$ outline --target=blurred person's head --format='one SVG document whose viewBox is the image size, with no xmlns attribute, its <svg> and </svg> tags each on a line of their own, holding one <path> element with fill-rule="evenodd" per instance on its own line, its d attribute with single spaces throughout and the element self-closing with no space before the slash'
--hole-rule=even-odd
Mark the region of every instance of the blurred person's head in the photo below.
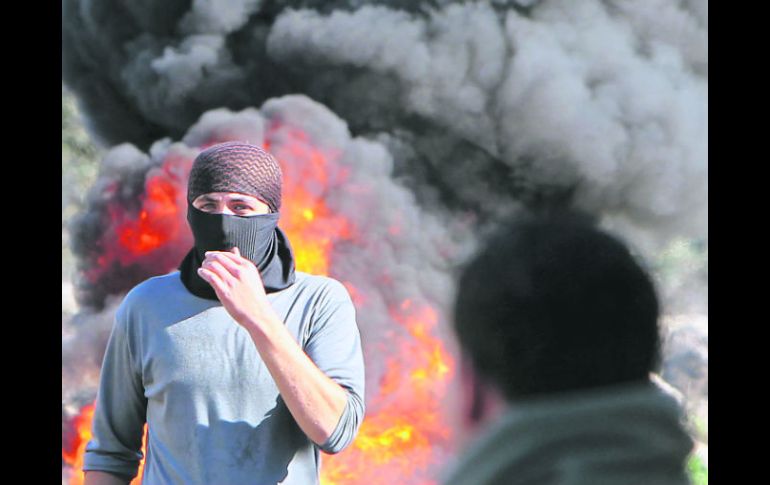
<svg viewBox="0 0 770 485">
<path fill-rule="evenodd" d="M 649 373 L 657 367 L 659 359 L 658 304 L 653 283 L 623 243 L 575 215 L 521 218 L 504 225 L 464 267 L 459 280 L 454 311 L 454 327 L 463 356 L 463 375 L 466 403 L 465 416 L 472 424 L 488 414 L 491 400 L 501 400 L 504 404 L 554 394 L 649 380 Z"/>
</svg>

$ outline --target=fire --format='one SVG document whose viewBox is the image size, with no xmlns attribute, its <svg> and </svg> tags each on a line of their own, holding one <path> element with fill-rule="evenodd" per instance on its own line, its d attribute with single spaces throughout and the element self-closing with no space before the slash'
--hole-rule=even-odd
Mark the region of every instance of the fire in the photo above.
<svg viewBox="0 0 770 485">
<path fill-rule="evenodd" d="M 432 334 L 438 322 L 438 314 L 429 306 L 417 306 L 409 299 L 391 309 L 391 316 L 411 338 L 397 338 L 397 349 L 386 359 L 386 371 L 381 379 L 379 393 L 368 405 L 368 412 L 356 439 L 349 449 L 340 454 L 324 457 L 321 480 L 324 485 L 362 484 L 375 485 L 397 483 L 417 478 L 420 485 L 435 483 L 427 475 L 430 465 L 436 464 L 435 445 L 448 443 L 451 437 L 451 429 L 442 422 L 439 405 L 446 392 L 446 387 L 453 372 L 454 362 L 440 340 Z"/>
<path fill-rule="evenodd" d="M 447 448 L 451 436 L 449 427 L 444 423 L 440 406 L 453 373 L 454 362 L 436 332 L 440 317 L 436 309 L 423 302 L 405 300 L 388 302 L 393 328 L 382 350 L 366 353 L 384 360 L 384 373 L 375 385 L 376 395 L 367 399 L 367 415 L 354 442 L 340 454 L 323 456 L 321 479 L 323 485 L 373 485 L 399 483 L 426 485 L 434 483 L 429 473 L 432 465 L 440 464 L 441 450 Z M 340 153 L 314 145 L 307 134 L 292 126 L 274 123 L 265 132 L 265 145 L 281 163 L 284 183 L 280 225 L 291 241 L 298 271 L 334 276 L 334 247 L 341 244 L 355 244 L 358 237 L 355 225 L 349 220 L 332 210 L 325 202 L 332 191 L 361 189 L 347 185 L 348 170 L 336 161 Z M 147 178 L 140 208 L 131 213 L 117 204 L 110 206 L 110 216 L 114 222 L 116 238 L 98 258 L 98 268 L 104 268 L 116 262 L 123 264 L 146 260 L 159 251 L 176 251 L 180 258 L 190 246 L 189 231 L 185 222 L 184 189 L 192 160 L 170 156 Z M 82 483 L 82 454 L 90 436 L 90 425 L 94 409 L 92 405 L 85 407 L 72 424 L 77 428 L 77 440 L 62 450 L 63 460 L 75 469 L 70 484 Z M 359 312 L 365 313 L 370 297 L 349 281 L 344 281 Z M 401 237 L 401 231 L 394 225 L 388 232 L 394 237 Z M 383 285 L 393 285 L 388 275 L 379 275 Z M 156 275 L 172 268 L 154 268 Z"/>
<path fill-rule="evenodd" d="M 109 200 L 105 213 L 106 223 L 109 228 L 95 244 L 95 253 L 91 266 L 84 272 L 84 276 L 93 283 L 110 286 L 113 281 L 123 282 L 126 274 L 130 275 L 129 288 L 148 276 L 164 273 L 176 267 L 192 241 L 186 222 L 186 182 L 191 164 L 188 158 L 172 155 L 165 158 L 159 167 L 154 168 L 147 176 L 143 193 L 138 196 L 138 204 L 127 204 L 119 198 L 120 188 L 114 183 L 104 190 L 103 197 Z"/>
<path fill-rule="evenodd" d="M 62 460 L 72 468 L 69 485 L 83 485 L 85 478 L 85 474 L 82 470 L 85 448 L 92 436 L 91 427 L 95 407 L 95 403 L 91 403 L 81 408 L 80 413 L 73 419 L 72 424 L 75 431 L 74 437 L 68 445 L 62 448 Z M 140 485 L 141 479 L 144 464 L 144 460 L 141 460 L 139 466 L 137 477 L 131 483 L 131 485 Z M 144 454 L 146 449 L 147 431 L 147 427 L 145 424 L 142 450 Z"/>
<path fill-rule="evenodd" d="M 294 252 L 296 268 L 301 271 L 319 275 L 328 275 L 330 254 L 335 241 L 349 238 L 350 227 L 346 220 L 332 215 L 321 199 L 314 198 L 298 185 L 291 191 L 282 204 L 281 226 L 288 236 Z M 284 186 L 290 186 L 291 182 L 284 180 Z"/>
<path fill-rule="evenodd" d="M 76 433 L 68 447 L 62 449 L 62 454 L 63 460 L 67 463 L 72 465 L 79 469 L 82 464 L 83 453 L 86 445 L 91 436 L 91 423 L 95 407 L 95 403 L 83 407 L 79 415 L 73 419 L 72 424 Z"/>
<path fill-rule="evenodd" d="M 158 248 L 165 244 L 179 229 L 177 222 L 178 209 L 174 203 L 175 199 L 176 189 L 169 180 L 159 177 L 152 177 L 147 184 L 147 194 L 143 201 L 144 208 L 140 211 L 138 219 L 126 221 L 116 230 L 119 236 L 120 246 L 132 254 L 141 255 Z M 167 227 L 168 222 L 172 222 L 172 230 Z"/>
<path fill-rule="evenodd" d="M 347 171 L 331 163 L 339 154 L 332 151 L 320 149 L 313 144 L 306 133 L 296 128 L 278 123 L 273 123 L 268 129 L 264 146 L 279 160 L 283 174 L 283 196 L 280 225 L 287 234 L 294 250 L 296 268 L 301 271 L 321 275 L 328 275 L 330 268 L 330 254 L 335 243 L 354 238 L 352 225 L 343 217 L 335 214 L 323 202 L 329 190 L 344 183 L 347 177 Z"/>
</svg>

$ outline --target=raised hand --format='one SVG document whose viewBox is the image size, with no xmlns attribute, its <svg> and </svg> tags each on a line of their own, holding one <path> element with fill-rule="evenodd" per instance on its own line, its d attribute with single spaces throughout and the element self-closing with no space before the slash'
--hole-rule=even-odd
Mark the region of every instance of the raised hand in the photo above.
<svg viewBox="0 0 770 485">
<path fill-rule="evenodd" d="M 259 272 L 255 265 L 249 260 L 241 256 L 237 247 L 230 252 L 224 251 L 206 251 L 204 261 L 197 273 L 212 286 L 220 301 L 231 316 L 240 324 L 248 329 L 257 328 L 275 319 L 276 316 L 267 298 Z"/>
</svg>

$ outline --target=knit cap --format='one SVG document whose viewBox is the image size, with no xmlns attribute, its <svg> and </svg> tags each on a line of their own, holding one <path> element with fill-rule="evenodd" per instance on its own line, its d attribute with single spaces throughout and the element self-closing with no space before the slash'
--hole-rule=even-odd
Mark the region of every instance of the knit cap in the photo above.
<svg viewBox="0 0 770 485">
<path fill-rule="evenodd" d="M 235 192 L 254 196 L 266 203 L 272 212 L 279 212 L 281 201 L 282 174 L 277 160 L 269 153 L 260 147 L 242 142 L 225 142 L 208 148 L 200 153 L 195 159 L 190 173 L 188 187 L 188 202 L 192 202 L 200 195 L 212 192 Z"/>
</svg>

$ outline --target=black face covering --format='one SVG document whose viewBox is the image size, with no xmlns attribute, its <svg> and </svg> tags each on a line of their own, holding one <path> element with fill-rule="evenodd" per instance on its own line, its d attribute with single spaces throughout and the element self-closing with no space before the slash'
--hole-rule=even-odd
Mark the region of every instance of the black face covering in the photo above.
<svg viewBox="0 0 770 485">
<path fill-rule="evenodd" d="M 187 218 L 193 233 L 195 245 L 185 257 L 179 268 L 182 281 L 189 291 L 199 297 L 216 300 L 216 295 L 211 285 L 200 277 L 197 272 L 205 258 L 205 251 L 228 251 L 234 247 L 238 248 L 243 257 L 250 260 L 259 270 L 266 292 L 269 293 L 282 290 L 294 283 L 294 259 L 290 244 L 284 233 L 277 226 L 279 214 L 273 213 L 246 217 L 242 216 L 205 213 L 188 202 L 188 213 Z"/>
</svg>

